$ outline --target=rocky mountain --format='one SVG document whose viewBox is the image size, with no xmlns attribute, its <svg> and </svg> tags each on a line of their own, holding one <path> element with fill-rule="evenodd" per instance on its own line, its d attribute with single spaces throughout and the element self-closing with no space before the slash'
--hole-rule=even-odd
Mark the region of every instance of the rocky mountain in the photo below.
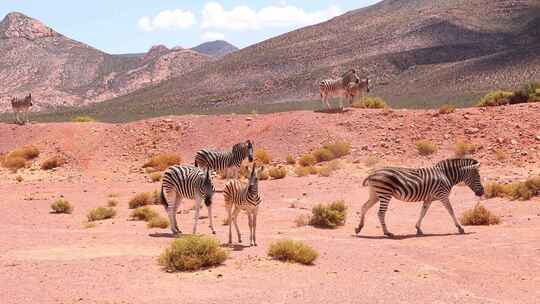
<svg viewBox="0 0 540 304">
<path fill-rule="evenodd" d="M 349 12 L 326 22 L 293 31 L 240 50 L 209 64 L 205 64 L 179 77 L 162 83 L 157 87 L 150 88 L 110 101 L 119 105 L 142 103 L 150 98 L 166 108 L 185 106 L 210 107 L 249 103 L 273 103 L 283 101 L 298 101 L 318 98 L 318 81 L 327 77 L 336 76 L 353 66 L 374 81 L 373 94 L 385 97 L 397 106 L 433 106 L 439 103 L 475 96 L 493 88 L 515 88 L 525 81 L 540 78 L 540 0 L 448 0 L 442 1 L 420 0 L 384 0 L 375 5 Z"/>
<path fill-rule="evenodd" d="M 225 41 L 221 40 L 215 40 L 217 41 L 206 42 L 199 45 L 193 48 L 192 49 L 200 53 L 208 55 L 214 57 L 222 57 L 228 54 L 239 50 L 237 47 Z"/>
<path fill-rule="evenodd" d="M 35 99 L 36 109 L 42 109 L 55 106 L 76 106 L 110 99 L 182 74 L 191 70 L 210 59 L 210 57 L 191 50 L 177 49 L 170 50 L 163 46 L 156 46 L 142 56 L 133 56 L 111 55 L 64 36 L 38 21 L 23 14 L 14 12 L 7 15 L 0 23 L 0 96 L 0 112 L 9 109 L 9 97 L 20 96 L 31 92 Z"/>
</svg>

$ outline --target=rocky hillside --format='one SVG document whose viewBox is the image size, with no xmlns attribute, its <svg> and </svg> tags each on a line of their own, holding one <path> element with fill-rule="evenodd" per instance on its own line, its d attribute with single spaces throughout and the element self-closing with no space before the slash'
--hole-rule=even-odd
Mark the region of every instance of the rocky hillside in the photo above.
<svg viewBox="0 0 540 304">
<path fill-rule="evenodd" d="M 321 79 L 338 74 L 350 67 L 355 67 L 374 80 L 374 93 L 390 99 L 394 106 L 432 106 L 437 103 L 475 96 L 493 88 L 512 88 L 540 76 L 540 2 L 535 0 L 456 0 L 440 1 L 418 0 L 385 0 L 375 5 L 350 12 L 323 23 L 297 30 L 240 50 L 210 64 L 204 65 L 173 80 L 167 81 L 154 88 L 146 89 L 113 101 L 119 104 L 136 104 L 148 99 L 159 100 L 161 105 L 167 108 L 190 105 L 213 107 L 227 104 L 260 103 L 314 99 L 318 99 L 317 82 Z"/>
<path fill-rule="evenodd" d="M 215 57 L 222 57 L 228 54 L 239 50 L 237 47 L 225 41 L 221 40 L 215 40 L 217 41 L 206 42 L 199 45 L 192 49 L 200 53 Z"/>
<path fill-rule="evenodd" d="M 10 13 L 0 23 L 0 96 L 0 112 L 9 108 L 9 97 L 23 95 L 31 91 L 36 101 L 36 108 L 41 109 L 53 106 L 63 106 L 80 105 L 109 99 L 179 75 L 198 67 L 202 63 L 211 58 L 191 50 L 177 49 L 170 50 L 162 46 L 155 47 L 143 56 L 128 56 L 110 55 L 64 36 L 36 20 L 19 13 Z"/>
</svg>

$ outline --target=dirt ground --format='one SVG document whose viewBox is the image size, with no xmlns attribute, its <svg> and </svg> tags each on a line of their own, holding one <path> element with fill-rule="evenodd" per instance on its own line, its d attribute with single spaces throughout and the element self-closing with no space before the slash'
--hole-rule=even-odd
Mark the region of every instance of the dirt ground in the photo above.
<svg viewBox="0 0 540 304">
<path fill-rule="evenodd" d="M 234 303 L 538 303 L 540 291 L 540 199 L 523 202 L 493 199 L 481 202 L 503 220 L 496 226 L 465 226 L 466 235 L 459 235 L 445 209 L 439 204 L 433 205 L 423 223 L 424 237 L 416 237 L 414 225 L 420 212 L 420 204 L 392 201 L 387 216 L 388 228 L 399 237 L 391 239 L 383 238 L 374 207 L 368 214 L 366 226 L 359 236 L 353 235 L 360 208 L 369 193 L 360 183 L 372 167 L 387 165 L 422 166 L 450 156 L 457 137 L 483 146 L 474 156 L 482 162 L 481 175 L 486 180 L 513 180 L 540 173 L 540 122 L 537 104 L 484 110 L 467 109 L 439 117 L 433 111 L 379 111 L 357 110 L 336 114 L 297 112 L 262 115 L 188 116 L 162 118 L 126 124 L 74 123 L 38 124 L 23 126 L 0 124 L 0 153 L 27 144 L 35 144 L 42 153 L 32 166 L 15 174 L 0 168 L 1 215 L 0 228 L 0 303 Z M 190 273 L 166 273 L 157 263 L 158 255 L 173 239 L 169 229 L 148 229 L 145 223 L 130 220 L 127 202 L 135 193 L 157 189 L 160 183 L 151 183 L 140 167 L 151 154 L 175 150 L 189 163 L 194 152 L 201 147 L 226 148 L 245 138 L 252 138 L 258 147 L 267 148 L 278 162 L 290 154 L 297 156 L 333 138 L 342 138 L 352 142 L 353 152 L 341 161 L 343 168 L 328 177 L 297 177 L 292 174 L 281 180 L 261 181 L 260 188 L 263 199 L 258 222 L 258 247 L 234 246 L 223 266 Z M 331 230 L 295 226 L 294 219 L 300 214 L 309 214 L 313 205 L 344 198 L 349 208 L 346 226 Z M 304 240 L 321 254 L 312 267 L 269 260 L 266 254 L 269 242 L 284 238 Z M 116 194 L 119 202 L 115 219 L 101 221 L 94 227 L 86 227 L 86 213 L 92 208 L 105 205 L 109 194 Z M 456 214 L 460 214 L 478 202 L 468 187 L 456 186 L 451 197 Z M 217 237 L 222 244 L 227 241 L 228 227 L 220 225 L 225 217 L 222 195 L 217 194 L 214 204 Z M 440 146 L 440 151 L 428 158 L 419 156 L 414 149 L 414 140 L 428 138 Z M 50 204 L 62 194 L 75 206 L 72 215 L 50 214 Z M 59 153 L 69 161 L 64 167 L 48 172 L 37 169 L 41 161 Z M 193 214 L 178 214 L 180 229 L 186 232 L 191 230 Z M 239 221 L 244 240 L 248 239 L 247 216 L 241 215 Z M 208 218 L 199 220 L 199 233 L 209 234 Z M 494 149 L 502 149 L 509 155 L 507 160 L 495 160 Z M 222 188 L 224 181 L 216 179 L 217 189 Z M 161 214 L 166 215 L 161 207 L 153 206 Z M 369 159 L 379 161 L 368 165 Z"/>
</svg>

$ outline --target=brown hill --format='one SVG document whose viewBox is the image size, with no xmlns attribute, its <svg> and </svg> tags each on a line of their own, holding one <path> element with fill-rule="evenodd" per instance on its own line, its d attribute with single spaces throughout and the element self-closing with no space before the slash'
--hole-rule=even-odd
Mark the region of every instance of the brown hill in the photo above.
<svg viewBox="0 0 540 304">
<path fill-rule="evenodd" d="M 169 78 L 177 76 L 196 67 L 202 62 L 210 60 L 208 56 L 189 50 L 177 49 L 171 50 L 161 47 L 154 48 L 143 56 L 120 56 L 107 54 L 89 46 L 65 37 L 38 21 L 19 13 L 10 13 L 0 23 L 0 80 L 2 84 L 0 91 L 1 98 L 0 111 L 8 109 L 9 97 L 32 92 L 36 100 L 36 108 L 41 109 L 52 106 L 67 105 L 80 105 L 112 98 Z"/>
<path fill-rule="evenodd" d="M 191 49 L 200 53 L 215 57 L 222 57 L 228 54 L 239 50 L 237 47 L 231 44 L 226 41 L 220 40 L 212 41 L 203 43 Z"/>
<path fill-rule="evenodd" d="M 222 106 L 227 104 L 266 103 L 312 99 L 318 99 L 317 81 L 326 77 L 338 74 L 350 67 L 358 68 L 375 80 L 374 94 L 383 96 L 391 100 L 394 106 L 418 106 L 428 102 L 439 103 L 474 96 L 494 88 L 513 88 L 540 75 L 540 2 L 531 0 L 462 0 L 440 1 L 416 0 L 408 1 L 386 0 L 372 6 L 350 12 L 326 22 L 294 31 L 243 49 L 210 64 L 206 64 L 177 78 L 112 101 L 109 105 L 137 105 L 149 100 L 159 101 L 160 107 L 172 109 L 194 105 L 205 107 Z"/>
</svg>

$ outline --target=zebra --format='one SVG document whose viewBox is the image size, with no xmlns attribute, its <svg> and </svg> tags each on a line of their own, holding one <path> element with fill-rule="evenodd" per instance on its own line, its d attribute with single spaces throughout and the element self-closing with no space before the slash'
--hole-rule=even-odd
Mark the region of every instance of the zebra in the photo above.
<svg viewBox="0 0 540 304">
<path fill-rule="evenodd" d="M 361 212 L 361 218 L 358 226 L 355 230 L 357 235 L 364 226 L 365 215 L 370 208 L 380 201 L 378 216 L 384 235 L 391 237 L 395 236 L 387 228 L 385 222 L 385 214 L 392 197 L 407 202 L 416 202 L 423 201 L 419 219 L 416 224 L 417 235 L 423 235 L 421 223 L 432 202 L 437 200 L 441 201 L 447 210 L 459 232 L 463 234 L 464 230 L 457 220 L 450 202 L 449 197 L 452 187 L 463 181 L 478 197 L 484 196 L 484 189 L 480 180 L 479 169 L 480 163 L 473 159 L 449 159 L 438 162 L 431 167 L 416 169 L 389 167 L 377 170 L 363 181 L 363 186 L 370 186 L 370 197 L 362 207 Z"/>
<path fill-rule="evenodd" d="M 241 236 L 237 222 L 237 217 L 240 211 L 243 210 L 247 212 L 250 232 L 250 246 L 257 246 L 256 237 L 257 214 L 259 206 L 262 202 L 261 198 L 258 191 L 258 179 L 255 170 L 255 163 L 253 163 L 251 174 L 247 185 L 237 180 L 229 181 L 226 185 L 224 191 L 224 196 L 225 206 L 228 214 L 229 234 L 228 244 L 232 244 L 232 222 L 234 222 L 238 237 L 238 242 L 242 244 Z"/>
<path fill-rule="evenodd" d="M 28 94 L 28 95 L 23 98 L 18 98 L 12 97 L 11 102 L 12 109 L 16 117 L 16 122 L 20 124 L 24 124 L 24 118 L 22 122 L 19 117 L 19 113 L 22 112 L 25 114 L 26 119 L 26 123 L 29 123 L 28 113 L 30 108 L 33 106 L 31 93 Z"/>
<path fill-rule="evenodd" d="M 247 157 L 249 162 L 253 162 L 253 145 L 250 139 L 245 142 L 238 143 L 233 146 L 231 151 L 226 152 L 203 149 L 196 153 L 194 165 L 221 173 L 234 167 L 236 173 L 237 173 L 243 160 Z"/>
<path fill-rule="evenodd" d="M 194 219 L 193 234 L 196 234 L 200 208 L 202 198 L 208 209 L 209 226 L 212 234 L 216 233 L 213 226 L 212 209 L 212 199 L 214 191 L 214 186 L 208 170 L 204 170 L 200 168 L 190 165 L 175 165 L 168 168 L 163 175 L 160 197 L 165 209 L 168 214 L 171 226 L 172 234 L 179 234 L 181 233 L 177 225 L 176 216 L 177 207 L 181 204 L 182 199 L 195 199 L 195 212 Z"/>
<path fill-rule="evenodd" d="M 340 96 L 340 109 L 343 108 L 343 103 L 342 99 L 346 97 L 349 101 L 349 104 L 352 104 L 353 99 L 355 95 L 360 95 L 362 90 L 369 92 L 369 78 L 361 81 L 353 68 L 339 78 L 331 79 L 326 79 L 319 82 L 319 87 L 320 95 L 322 102 L 326 104 L 327 108 L 330 109 L 330 105 L 327 99 L 332 96 Z"/>
</svg>

